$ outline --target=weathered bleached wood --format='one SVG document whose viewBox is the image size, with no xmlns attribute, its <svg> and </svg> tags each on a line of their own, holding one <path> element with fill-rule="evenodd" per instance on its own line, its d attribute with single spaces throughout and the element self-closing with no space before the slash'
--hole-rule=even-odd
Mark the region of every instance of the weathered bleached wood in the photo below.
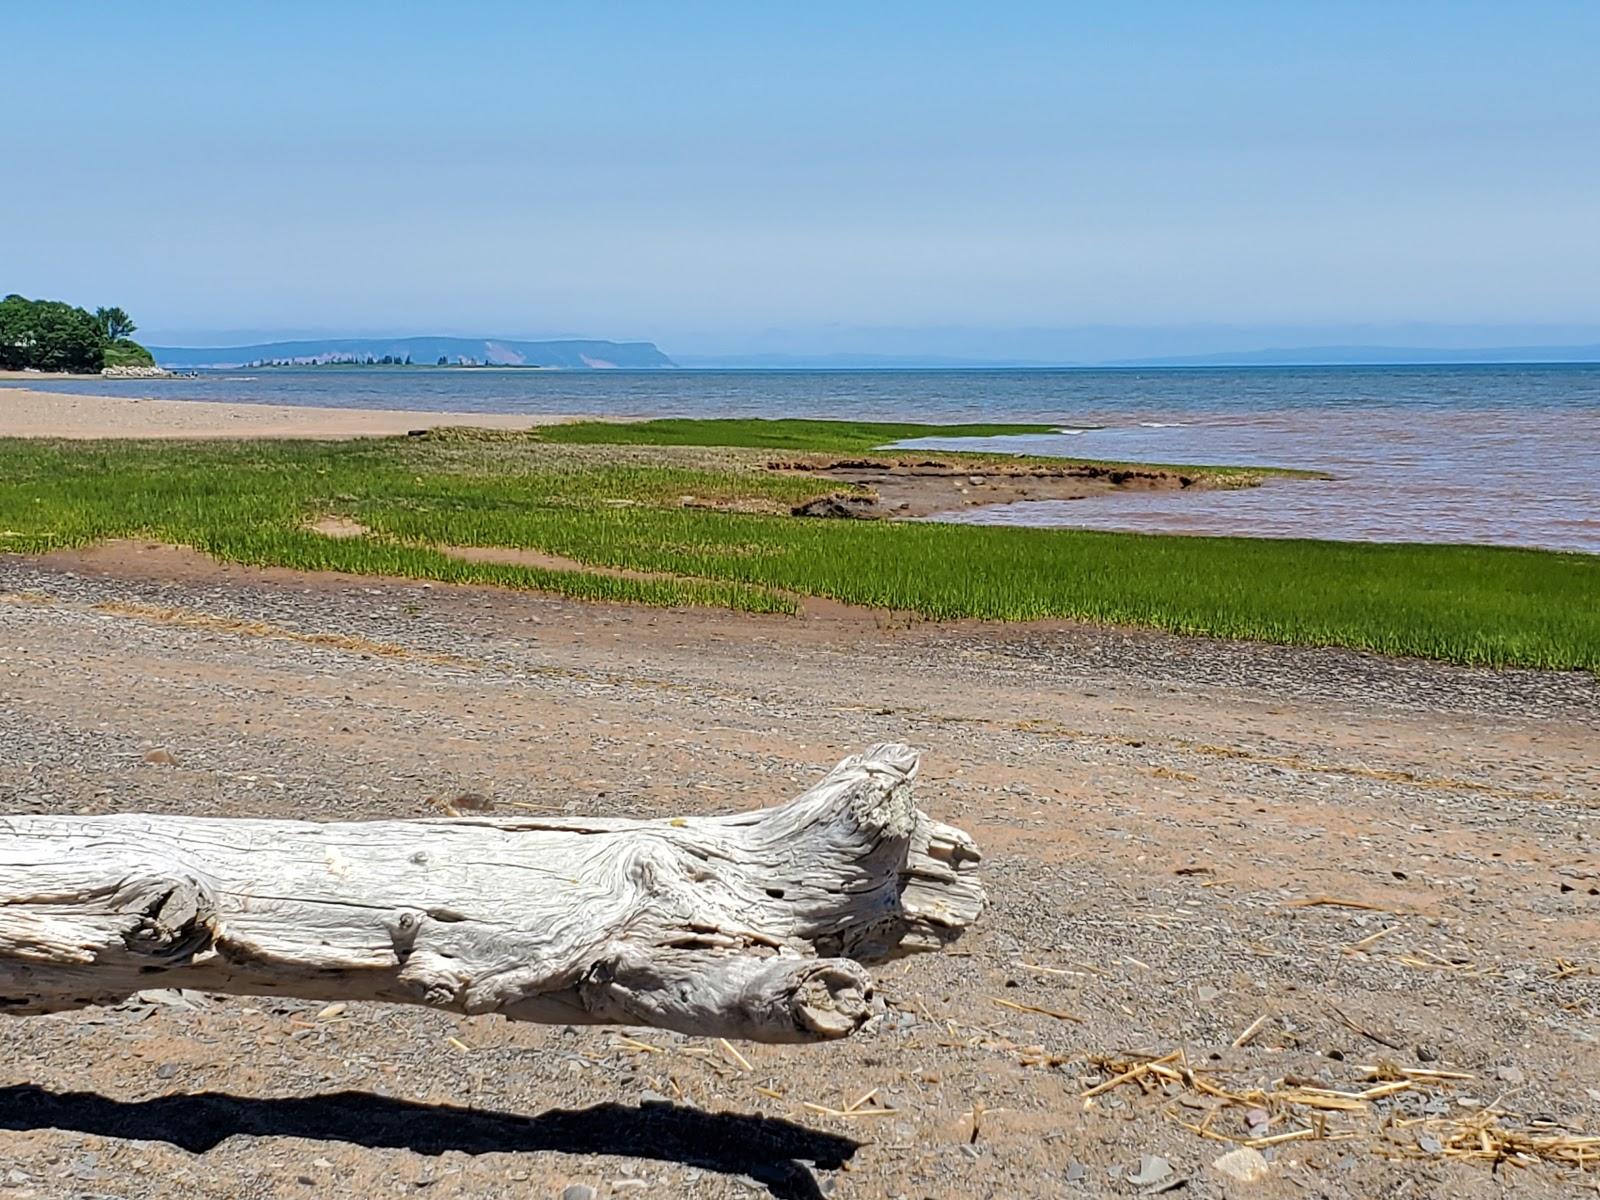
<svg viewBox="0 0 1600 1200">
<path fill-rule="evenodd" d="M 0 817 L 0 1011 L 24 1015 L 119 1001 L 141 989 L 179 987 L 226 993 L 419 1003 L 447 1010 L 545 1022 L 630 1024 L 763 1041 L 818 1041 L 849 1034 L 871 1015 L 871 981 L 860 963 L 940 948 L 974 920 L 984 904 L 971 838 L 916 811 L 910 793 L 918 756 L 903 745 L 880 745 L 840 763 L 820 785 L 784 806 L 745 814 L 652 821 L 496 818 L 329 823 L 136 815 Z"/>
</svg>

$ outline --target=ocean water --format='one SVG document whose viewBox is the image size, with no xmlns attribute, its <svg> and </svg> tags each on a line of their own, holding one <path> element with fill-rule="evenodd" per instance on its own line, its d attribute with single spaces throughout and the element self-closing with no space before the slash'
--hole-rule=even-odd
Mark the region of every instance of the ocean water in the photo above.
<svg viewBox="0 0 1600 1200">
<path fill-rule="evenodd" d="M 1473 365 L 1469 366 L 1066 370 L 548 372 L 525 371 L 333 369 L 214 372 L 193 380 L 28 382 L 19 386 L 51 390 L 240 402 L 625 416 L 806 416 L 876 420 L 1049 422 L 1064 431 L 1050 436 L 984 441 L 981 448 L 1161 463 L 1210 463 L 1294 467 L 1325 472 L 1331 479 L 1282 481 L 1238 492 L 1131 493 L 1074 502 L 1028 502 L 964 512 L 957 519 L 972 522 L 1225 535 L 1521 545 L 1600 553 L 1600 365 Z"/>
</svg>

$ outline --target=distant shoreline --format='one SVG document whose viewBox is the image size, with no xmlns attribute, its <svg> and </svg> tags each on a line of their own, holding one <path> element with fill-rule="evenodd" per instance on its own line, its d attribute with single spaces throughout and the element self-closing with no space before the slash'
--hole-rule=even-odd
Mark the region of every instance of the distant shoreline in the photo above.
<svg viewBox="0 0 1600 1200">
<path fill-rule="evenodd" d="M 204 379 L 251 372 L 285 375 L 300 372 L 319 374 L 362 373 L 489 375 L 493 374 L 571 376 L 640 374 L 665 377 L 701 374 L 749 375 L 948 374 L 1048 374 L 1053 373 L 1122 375 L 1140 373 L 1212 375 L 1229 372 L 1261 374 L 1302 371 L 1350 372 L 1461 371 L 1521 369 L 1528 370 L 1600 370 L 1600 359 L 1572 360 L 1495 359 L 1462 361 L 1296 362 L 935 363 L 842 364 L 838 363 L 750 364 L 692 362 L 663 367 L 628 366 L 577 368 L 562 366 L 504 364 L 447 364 L 283 363 L 227 366 L 169 366 L 173 379 Z M 103 382 L 107 378 L 99 374 L 0 370 L 0 382 L 29 382 L 54 383 L 77 380 Z"/>
</svg>

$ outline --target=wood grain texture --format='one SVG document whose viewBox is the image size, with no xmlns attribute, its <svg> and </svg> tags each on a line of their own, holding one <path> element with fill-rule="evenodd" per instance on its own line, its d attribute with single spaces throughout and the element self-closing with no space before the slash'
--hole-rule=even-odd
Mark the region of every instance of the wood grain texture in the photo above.
<svg viewBox="0 0 1600 1200">
<path fill-rule="evenodd" d="M 546 1022 L 628 1024 L 771 1042 L 824 1040 L 851 1034 L 872 1015 L 871 980 L 861 964 L 939 948 L 961 934 L 985 905 L 971 838 L 918 812 L 910 799 L 918 755 L 888 743 L 842 761 L 819 785 L 784 806 L 739 815 L 650 821 L 474 817 L 461 819 L 329 823 L 136 815 L 0 817 L 0 1011 L 25 1015 L 116 1002 L 143 988 L 178 987 L 237 994 L 418 1003 L 458 1012 Z"/>
</svg>

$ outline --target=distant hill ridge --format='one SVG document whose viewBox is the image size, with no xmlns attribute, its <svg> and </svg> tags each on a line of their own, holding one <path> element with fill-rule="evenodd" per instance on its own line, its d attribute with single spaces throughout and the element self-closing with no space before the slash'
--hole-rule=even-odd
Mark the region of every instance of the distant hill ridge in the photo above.
<svg viewBox="0 0 1600 1200">
<path fill-rule="evenodd" d="M 389 358 L 419 365 L 436 365 L 441 358 L 451 365 L 531 366 L 568 369 L 669 368 L 677 365 L 652 343 L 597 340 L 523 341 L 491 338 L 403 337 L 391 338 L 310 339 L 224 347 L 149 347 L 158 365 L 171 368 L 236 368 L 265 363 L 316 364 Z"/>
</svg>

